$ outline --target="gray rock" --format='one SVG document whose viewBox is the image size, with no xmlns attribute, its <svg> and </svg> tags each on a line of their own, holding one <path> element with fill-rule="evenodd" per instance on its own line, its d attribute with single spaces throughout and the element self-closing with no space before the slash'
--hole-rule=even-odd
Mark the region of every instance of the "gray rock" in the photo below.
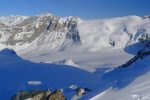
<svg viewBox="0 0 150 100">
<path fill-rule="evenodd" d="M 0 38 L 2 38 L 6 37 L 8 38 L 2 41 L 3 44 L 13 46 L 17 44 L 21 45 L 25 44 L 29 44 L 38 38 L 42 38 L 38 40 L 38 46 L 40 46 L 44 44 L 48 44 L 47 43 L 45 39 L 46 39 L 47 35 L 51 34 L 63 33 L 66 35 L 66 39 L 69 39 L 73 41 L 74 42 L 81 42 L 80 37 L 78 30 L 78 22 L 79 18 L 77 17 L 69 17 L 64 19 L 60 17 L 49 14 L 44 14 L 36 16 L 30 17 L 29 17 L 23 20 L 20 23 L 12 25 L 6 25 L 2 23 L 0 23 Z M 60 34 L 60 36 L 54 38 L 50 39 L 55 41 L 51 41 L 49 42 L 59 41 L 59 40 L 64 37 L 61 36 L 62 34 Z"/>
<path fill-rule="evenodd" d="M 37 90 L 33 90 L 35 91 L 30 91 L 28 92 L 24 91 L 16 92 L 18 93 L 14 96 L 12 96 L 10 100 L 29 100 L 27 99 L 32 100 L 48 100 L 48 96 L 49 96 L 51 92 L 49 90 L 43 91 Z"/>
</svg>

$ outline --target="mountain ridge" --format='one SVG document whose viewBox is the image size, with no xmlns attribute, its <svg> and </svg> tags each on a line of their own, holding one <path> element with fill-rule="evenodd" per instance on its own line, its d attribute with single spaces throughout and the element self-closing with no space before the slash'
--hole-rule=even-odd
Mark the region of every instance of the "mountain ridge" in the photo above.
<svg viewBox="0 0 150 100">
<path fill-rule="evenodd" d="M 149 98 L 149 86 L 150 64 L 149 60 L 150 48 L 150 31 L 149 27 L 150 25 L 150 21 L 149 17 L 129 16 L 122 17 L 109 19 L 99 20 L 83 20 L 77 17 L 72 17 L 74 16 L 64 18 L 47 13 L 38 15 L 19 20 L 17 24 L 12 20 L 10 20 L 11 25 L 6 25 L 0 21 L 0 49 L 4 49 L 0 53 L 0 75 L 1 79 L 0 86 L 0 93 L 3 99 L 8 99 L 10 95 L 16 94 L 16 92 L 20 90 L 27 91 L 32 89 L 36 87 L 44 90 L 49 88 L 53 90 L 58 88 L 62 90 L 67 98 L 72 100 L 76 99 L 85 100 L 89 99 L 94 100 L 98 100 L 104 98 L 103 100 L 109 100 L 113 98 L 115 100 L 120 100 L 120 97 L 125 97 L 121 99 L 130 100 L 143 100 L 144 96 Z M 81 87 L 81 94 L 78 98 L 73 88 L 78 86 L 87 88 L 92 91 L 85 92 Z M 17 16 L 11 16 L 12 19 Z M 10 48 L 13 50 L 7 49 L 3 48 Z M 22 18 L 19 15 L 18 18 Z M 139 78 L 139 81 L 135 81 Z M 87 93 L 84 95 L 82 94 Z"/>
<path fill-rule="evenodd" d="M 150 38 L 150 31 L 149 27 L 150 25 L 150 21 L 148 17 L 130 16 L 120 17 L 108 19 L 92 20 L 84 20 L 77 17 L 72 16 L 68 17 L 61 17 L 57 16 L 47 13 L 38 15 L 29 17 L 22 22 L 17 24 L 13 26 L 7 26 L 3 24 L 0 24 L 0 49 L 9 48 L 15 50 L 22 58 L 36 62 L 54 63 L 63 61 L 67 61 L 68 59 L 72 59 L 72 63 L 73 62 L 78 65 L 80 65 L 76 67 L 87 69 L 91 71 L 95 70 L 99 66 L 112 66 L 110 67 L 118 66 L 124 62 L 121 61 L 127 61 L 132 55 L 128 54 L 128 52 L 124 52 L 124 48 L 136 43 L 141 42 Z M 107 54 L 111 54 L 113 52 L 116 54 L 118 51 L 124 60 L 120 60 L 120 63 L 115 61 L 115 64 L 113 61 L 102 63 L 95 59 L 101 59 L 102 61 L 105 59 L 103 56 Z M 90 58 L 92 62 L 87 62 Z M 118 57 L 115 55 L 113 55 L 113 57 Z M 104 58 L 99 57 L 101 56 Z"/>
<path fill-rule="evenodd" d="M 132 44 L 131 39 L 132 38 L 134 38 L 134 41 L 138 41 L 139 37 L 143 38 L 150 37 L 149 34 L 150 33 L 147 27 L 150 21 L 149 20 L 147 16 L 146 17 L 130 16 L 121 17 L 109 19 L 95 20 L 83 20 L 78 17 L 71 16 L 67 17 L 61 17 L 53 15 L 50 13 L 45 13 L 30 17 L 28 16 L 19 16 L 19 15 L 7 17 L 0 17 L 0 44 L 6 45 L 6 47 L 9 47 L 14 49 L 18 51 L 20 50 L 15 48 L 22 48 L 21 46 L 26 44 L 28 48 L 28 46 L 34 44 L 32 45 L 40 46 L 40 48 L 44 46 L 44 48 L 48 47 L 50 49 L 60 48 L 62 51 L 61 47 L 63 48 L 67 47 L 69 46 L 64 46 L 62 47 L 62 45 L 73 45 L 71 41 L 76 42 L 82 43 L 84 47 L 90 50 L 88 51 L 98 51 L 102 48 L 99 47 L 110 48 L 112 44 L 112 46 L 116 45 L 120 48 L 125 47 L 125 45 Z M 64 42 L 69 39 L 71 40 L 69 44 Z M 105 41 L 105 43 L 100 43 L 98 42 L 103 42 L 101 41 Z M 94 40 L 98 40 L 97 44 Z M 135 23 L 135 24 L 135 25 L 130 23 L 130 22 Z M 31 43 L 35 41 L 38 43 Z M 137 25 L 136 25 L 137 22 L 139 24 Z M 136 30 L 137 32 L 137 37 L 136 34 Z M 101 36 L 99 32 L 101 32 Z M 134 36 L 134 34 L 136 37 L 132 37 Z M 94 44 L 93 46 L 90 44 Z M 83 29 L 86 28 L 88 29 Z M 91 41 L 86 41 L 89 40 Z"/>
</svg>

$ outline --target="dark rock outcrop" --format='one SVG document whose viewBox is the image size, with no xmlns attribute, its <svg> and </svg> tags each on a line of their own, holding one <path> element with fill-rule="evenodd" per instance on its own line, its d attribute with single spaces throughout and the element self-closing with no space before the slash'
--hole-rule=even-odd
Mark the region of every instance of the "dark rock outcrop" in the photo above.
<svg viewBox="0 0 150 100">
<path fill-rule="evenodd" d="M 27 100 L 25 99 L 34 100 L 66 100 L 66 99 L 62 91 L 61 90 L 57 90 L 53 92 L 50 92 L 50 90 L 40 91 L 42 90 L 34 90 L 32 91 L 27 92 L 25 91 L 21 91 L 16 94 L 16 95 L 11 97 L 10 100 Z"/>
<path fill-rule="evenodd" d="M 75 89 L 76 93 L 75 95 L 78 96 L 82 96 L 88 92 L 92 91 L 88 88 L 78 87 Z"/>
<path fill-rule="evenodd" d="M 67 100 L 64 95 L 62 91 L 61 90 L 57 90 L 53 92 L 50 94 L 50 95 L 48 100 Z"/>
<path fill-rule="evenodd" d="M 48 90 L 42 91 L 38 90 L 35 90 L 27 92 L 25 91 L 21 91 L 16 94 L 18 95 L 12 96 L 10 100 L 23 100 L 31 98 L 29 99 L 31 100 L 48 100 L 48 96 L 49 96 L 51 92 Z"/>
<path fill-rule="evenodd" d="M 150 40 L 150 34 L 147 33 L 146 29 L 142 28 L 140 29 L 138 29 L 134 36 L 134 40 L 137 40 L 141 42 L 148 40 Z"/>
</svg>

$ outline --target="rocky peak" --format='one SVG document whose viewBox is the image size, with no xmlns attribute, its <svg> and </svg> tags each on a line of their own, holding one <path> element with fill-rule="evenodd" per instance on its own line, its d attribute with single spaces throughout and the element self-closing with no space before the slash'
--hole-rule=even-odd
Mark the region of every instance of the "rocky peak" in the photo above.
<svg viewBox="0 0 150 100">
<path fill-rule="evenodd" d="M 54 48 L 59 46 L 64 43 L 66 39 L 69 39 L 73 41 L 74 42 L 80 42 L 80 38 L 78 30 L 78 23 L 79 19 L 78 17 L 74 17 L 72 16 L 63 18 L 58 16 L 55 16 L 49 13 L 44 13 L 39 15 L 30 17 L 24 16 L 12 16 L 4 18 L 2 16 L 0 19 L 0 40 L 4 45 L 11 46 L 21 45 L 26 44 L 30 45 L 31 43 L 37 39 L 38 39 L 37 44 L 37 46 L 49 45 L 50 47 L 48 48 Z M 6 24 L 5 20 L 8 20 Z"/>
</svg>

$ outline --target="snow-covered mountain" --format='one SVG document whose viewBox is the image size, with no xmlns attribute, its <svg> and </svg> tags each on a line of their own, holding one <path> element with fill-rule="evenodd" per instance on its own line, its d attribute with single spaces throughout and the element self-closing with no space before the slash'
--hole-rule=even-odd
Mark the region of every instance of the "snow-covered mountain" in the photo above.
<svg viewBox="0 0 150 100">
<path fill-rule="evenodd" d="M 150 25 L 150 21 L 149 17 L 129 16 L 115 18 L 99 20 L 83 20 L 78 17 L 71 16 L 62 18 L 63 17 L 56 16 L 49 13 L 45 13 L 31 17 L 27 16 L 16 16 L 4 17 L 0 17 L 0 49 L 5 48 L 10 48 L 15 50 L 20 55 L 25 59 L 29 59 L 35 62 L 49 62 L 53 63 L 59 62 L 65 60 L 72 59 L 74 63 L 76 63 L 83 67 L 91 67 L 91 66 L 95 67 L 100 66 L 99 61 L 94 60 L 94 64 L 88 64 L 82 63 L 78 54 L 85 56 L 87 56 L 83 58 L 86 58 L 91 55 L 101 52 L 106 53 L 103 51 L 112 51 L 122 50 L 126 47 L 133 44 L 143 40 L 146 40 L 150 38 L 150 31 L 149 27 Z M 36 56 L 40 56 L 43 55 L 38 60 Z M 113 66 L 120 65 L 122 62 L 118 64 L 114 64 Z M 122 58 L 126 61 L 128 59 Z M 66 54 L 61 52 L 66 52 Z M 48 55 L 51 56 L 52 57 L 48 57 Z M 102 65 L 106 65 L 105 63 Z M 83 54 L 88 53 L 85 55 Z M 96 56 L 99 57 L 101 56 Z M 82 61 L 85 62 L 87 61 Z M 112 63 L 114 62 L 109 62 Z"/>
<path fill-rule="evenodd" d="M 118 96 L 125 97 L 121 100 L 143 100 L 149 99 L 149 79 L 147 78 L 149 74 L 150 64 L 150 60 L 149 56 L 150 50 L 150 16 L 139 17 L 141 16 L 128 16 L 108 19 L 96 20 L 84 20 L 77 17 L 72 16 L 66 17 L 61 17 L 53 15 L 49 13 L 42 14 L 30 17 L 28 16 L 14 16 L 0 17 L 0 50 L 5 49 L 0 52 L 0 69 L 1 73 L 0 74 L 2 82 L 0 84 L 0 93 L 6 92 L 10 92 L 11 95 L 19 89 L 29 90 L 34 88 L 27 85 L 28 81 L 35 82 L 39 82 L 45 85 L 36 86 L 39 88 L 50 88 L 54 89 L 59 88 L 63 88 L 65 95 L 70 99 L 74 100 L 78 99 L 89 100 L 87 99 L 96 100 L 102 99 L 105 100 L 110 100 L 110 98 L 115 98 L 112 100 L 120 100 Z M 79 97 L 72 98 L 74 91 L 67 88 L 71 85 L 75 85 L 88 88 L 92 90 L 83 96 Z M 15 81 L 11 80 L 18 75 L 21 75 Z M 9 81 L 11 85 L 10 87 L 9 84 L 3 84 L 7 81 Z M 9 50 L 3 48 L 9 48 L 15 50 L 13 51 Z M 8 76 L 5 72 L 6 71 L 11 73 Z M 12 79 L 10 80 L 8 79 L 11 74 Z M 51 81 L 53 86 L 48 85 Z M 54 76 L 57 76 L 57 79 L 54 79 Z M 65 80 L 66 84 L 60 84 L 64 82 Z M 146 81 L 142 83 L 138 83 L 141 81 Z M 126 93 L 126 91 L 131 91 L 130 93 Z M 28 72 L 27 78 L 25 73 Z M 145 85 L 144 89 L 141 88 Z M 21 69 L 25 71 L 23 73 Z M 4 78 L 1 76 L 7 76 Z M 38 74 L 39 72 L 41 76 Z M 63 76 L 63 78 L 59 77 Z"/>
<path fill-rule="evenodd" d="M 74 43 L 81 43 L 79 33 L 77 29 L 77 26 L 80 19 L 77 17 L 69 17 L 63 18 L 47 13 L 45 13 L 43 14 L 31 17 L 22 16 L 18 16 L 2 17 L 0 19 L 1 26 L 0 29 L 0 38 L 1 44 L 5 45 L 8 47 L 10 47 L 16 50 L 18 50 L 22 47 L 26 47 L 30 45 L 34 45 L 36 49 L 36 47 L 42 48 L 40 47 L 47 47 L 50 49 L 58 48 L 59 47 L 63 45 L 64 45 L 64 48 L 67 44 Z"/>
<path fill-rule="evenodd" d="M 136 16 L 129 16 L 117 18 L 108 19 L 100 20 L 89 20 L 87 21 L 79 19 L 81 18 L 71 16 L 63 18 L 58 16 L 55 16 L 49 13 L 45 13 L 39 15 L 30 17 L 26 16 L 13 16 L 13 15 L 9 17 L 0 17 L 0 43 L 1 45 L 9 47 L 19 51 L 28 47 L 32 47 L 32 49 L 38 49 L 36 48 L 44 49 L 46 48 L 52 50 L 63 50 L 67 48 L 68 48 L 74 44 L 80 44 L 82 48 L 86 49 L 86 51 L 100 51 L 101 49 L 114 47 L 119 48 L 123 48 L 126 46 L 139 41 L 141 39 L 145 39 L 150 37 L 149 34 L 150 33 L 149 26 L 150 21 L 149 18 L 142 17 Z"/>
<path fill-rule="evenodd" d="M 78 68 L 90 71 L 90 72 L 94 71 L 101 66 L 107 66 L 107 68 L 113 68 L 114 66 L 118 66 L 125 62 L 133 56 L 134 55 L 127 53 L 130 51 L 124 52 L 125 48 L 133 44 L 140 42 L 144 40 L 148 40 L 150 37 L 150 28 L 149 30 L 150 23 L 150 19 L 148 18 L 136 16 L 128 16 L 116 18 L 99 20 L 83 20 L 77 17 L 70 17 L 62 18 L 54 16 L 54 18 L 47 22 L 49 22 L 50 23 L 44 26 L 46 27 L 42 29 L 40 33 L 38 33 L 39 35 L 35 32 L 36 35 L 34 35 L 31 42 L 24 42 L 23 48 L 22 50 L 22 45 L 12 46 L 18 53 L 20 55 L 25 59 L 28 59 L 34 62 L 38 62 L 55 63 L 68 60 L 71 59 L 74 64 L 79 65 Z M 44 15 L 42 14 L 40 18 L 47 18 L 48 21 L 49 17 L 54 15 L 48 14 Z M 137 49 L 135 53 L 141 48 L 137 46 L 135 46 L 134 50 Z M 111 55 L 110 60 L 107 61 L 108 57 L 106 57 L 110 55 Z M 58 23 L 64 23 L 62 24 L 55 24 L 57 20 Z M 118 61 L 117 60 L 112 58 L 117 58 L 120 57 Z M 57 29 L 52 28 L 54 27 L 55 25 Z M 41 29 L 40 27 L 36 29 Z M 40 20 L 43 22 L 43 19 Z M 102 62 L 99 61 L 101 60 Z"/>
</svg>

